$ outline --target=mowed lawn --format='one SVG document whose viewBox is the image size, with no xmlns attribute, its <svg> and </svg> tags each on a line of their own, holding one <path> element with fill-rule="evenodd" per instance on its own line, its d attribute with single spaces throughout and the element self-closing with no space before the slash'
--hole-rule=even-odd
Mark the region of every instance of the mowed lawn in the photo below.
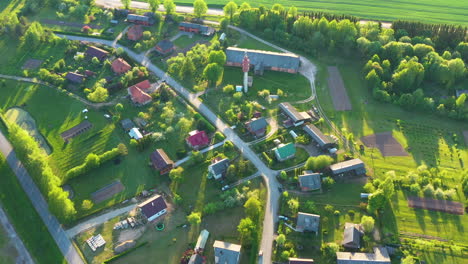
<svg viewBox="0 0 468 264">
<path fill-rule="evenodd" d="M 66 261 L 58 248 L 49 232 L 39 216 L 10 168 L 7 164 L 4 156 L 0 154 L 0 202 L 7 214 L 16 231 L 31 254 L 36 262 L 41 264 L 58 263 L 66 263 Z M 0 238 L 0 255 L 3 254 L 2 246 L 6 238 Z M 8 258 L 0 256 L 0 263 L 5 263 L 4 260 L 8 262 Z M 3 228 L 0 232 L 0 236 L 4 235 Z M 11 253 L 10 249 L 6 254 Z"/>
<path fill-rule="evenodd" d="M 342 14 L 353 15 L 365 19 L 369 19 L 385 21 L 391 21 L 399 19 L 414 20 L 433 23 L 447 23 L 468 25 L 468 16 L 466 16 L 468 9 L 468 2 L 464 1 L 450 0 L 408 0 L 404 1 L 392 0 L 385 1 L 363 0 L 358 1 L 348 0 L 328 0 L 330 1 L 316 0 L 303 1 L 297 0 L 291 0 L 276 2 L 265 0 L 260 0 L 256 1 L 248 0 L 252 7 L 257 7 L 261 5 L 269 7 L 276 3 L 279 3 L 286 7 L 293 6 L 297 7 L 301 11 L 319 11 L 337 14 Z M 208 6 L 214 8 L 219 8 L 225 5 L 230 0 L 207 0 Z M 179 0 L 175 2 L 191 6 L 193 2 L 189 0 Z M 245 1 L 235 0 L 239 4 Z"/>
</svg>

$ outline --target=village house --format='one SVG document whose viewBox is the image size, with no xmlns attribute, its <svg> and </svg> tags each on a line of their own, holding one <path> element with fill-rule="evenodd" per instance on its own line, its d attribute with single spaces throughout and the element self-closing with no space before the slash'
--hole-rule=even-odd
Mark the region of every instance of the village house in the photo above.
<svg viewBox="0 0 468 264">
<path fill-rule="evenodd" d="M 114 60 L 111 65 L 111 69 L 112 69 L 114 73 L 119 74 L 123 74 L 130 70 L 131 68 L 130 64 L 125 61 L 125 60 L 121 58 L 118 58 Z"/>
<path fill-rule="evenodd" d="M 319 229 L 320 215 L 312 214 L 305 213 L 299 212 L 297 218 L 296 228 L 295 228 L 297 232 L 313 232 L 318 235 L 319 231 Z"/>
<path fill-rule="evenodd" d="M 156 149 L 150 156 L 150 160 L 152 165 L 154 169 L 159 171 L 160 175 L 163 175 L 168 173 L 173 169 L 174 165 L 174 163 L 162 149 Z"/>
<path fill-rule="evenodd" d="M 222 241 L 220 241 L 216 240 L 213 245 L 214 248 L 215 264 L 238 264 L 240 259 L 241 249 L 241 245 L 234 244 Z"/>
<path fill-rule="evenodd" d="M 95 56 L 100 62 L 104 61 L 107 57 L 109 53 L 109 52 L 94 46 L 89 46 L 85 53 L 87 58 L 90 59 L 94 58 Z"/>
<path fill-rule="evenodd" d="M 185 22 L 181 22 L 179 25 L 179 29 L 180 31 L 197 33 L 206 36 L 210 36 L 214 34 L 215 30 L 214 28 L 208 26 L 197 24 Z"/>
<path fill-rule="evenodd" d="M 261 137 L 265 135 L 268 124 L 265 118 L 263 117 L 259 117 L 261 118 L 253 118 L 249 121 L 245 123 L 245 125 L 248 131 L 254 136 L 258 138 L 259 137 Z"/>
<path fill-rule="evenodd" d="M 166 213 L 167 211 L 167 205 L 162 196 L 158 195 L 155 196 L 142 203 L 138 205 L 138 208 L 142 215 L 146 218 L 148 222 L 154 221 L 155 220 Z"/>
<path fill-rule="evenodd" d="M 152 17 L 145 15 L 128 14 L 127 17 L 127 22 L 128 22 L 141 25 L 149 26 L 154 24 L 154 20 Z"/>
<path fill-rule="evenodd" d="M 143 36 L 143 27 L 140 25 L 132 25 L 127 31 L 127 37 L 129 40 L 136 41 L 140 40 Z"/>
<path fill-rule="evenodd" d="M 223 159 L 214 159 L 208 168 L 208 174 L 209 178 L 213 178 L 217 180 L 223 177 L 229 166 L 229 159 L 225 158 Z"/>
<path fill-rule="evenodd" d="M 287 103 L 281 103 L 280 102 L 279 107 L 282 113 L 286 116 L 287 120 L 284 121 L 283 124 L 286 128 L 293 126 L 299 126 L 311 120 L 311 119 L 310 115 L 306 112 L 300 112 L 294 107 L 289 103 L 285 102 Z"/>
<path fill-rule="evenodd" d="M 132 120 L 131 120 L 127 118 L 128 119 L 125 119 L 121 121 L 121 125 L 125 132 L 129 132 L 131 129 L 135 127 L 135 125 Z"/>
<path fill-rule="evenodd" d="M 296 153 L 296 149 L 294 143 L 290 143 L 286 144 L 281 144 L 277 147 L 273 149 L 274 152 L 277 159 L 277 160 L 281 162 L 289 159 L 294 158 L 294 157 Z"/>
<path fill-rule="evenodd" d="M 314 264 L 314 260 L 312 259 L 296 258 L 289 258 L 289 260 L 288 264 Z"/>
<path fill-rule="evenodd" d="M 336 146 L 336 144 L 330 137 L 323 134 L 315 125 L 311 124 L 308 124 L 303 127 L 303 129 L 322 149 L 328 149 L 332 148 Z"/>
<path fill-rule="evenodd" d="M 144 105 L 150 103 L 152 100 L 152 96 L 148 93 L 152 93 L 153 91 L 151 83 L 147 80 L 141 82 L 131 86 L 128 89 L 128 93 L 130 96 L 134 104 L 139 105 Z"/>
<path fill-rule="evenodd" d="M 203 252 L 207 241 L 209 236 L 209 232 L 205 229 L 201 231 L 199 236 L 197 240 L 197 242 L 194 248 L 194 251 L 197 252 Z"/>
<path fill-rule="evenodd" d="M 361 236 L 363 235 L 363 231 L 361 229 L 360 225 L 355 224 L 351 223 L 345 223 L 345 227 L 343 235 L 343 239 L 342 243 L 343 247 L 351 249 L 359 249 L 360 247 Z"/>
<path fill-rule="evenodd" d="M 255 74 L 262 75 L 265 70 L 277 71 L 284 72 L 293 73 L 297 73 L 299 69 L 300 65 L 300 57 L 294 54 L 290 53 L 282 53 L 266 51 L 257 50 L 245 49 L 234 47 L 230 47 L 226 49 L 226 55 L 227 59 L 226 64 L 228 66 L 242 67 L 242 63 L 246 53 L 250 61 L 251 68 L 253 68 Z"/>
<path fill-rule="evenodd" d="M 387 249 L 383 247 L 374 247 L 374 253 L 349 252 L 336 252 L 337 260 L 337 264 L 390 264 L 391 262 Z"/>
<path fill-rule="evenodd" d="M 304 171 L 303 174 L 298 176 L 299 185 L 302 191 L 310 191 L 317 190 L 321 188 L 321 177 L 320 173 L 315 173 L 311 171 Z"/>
<path fill-rule="evenodd" d="M 338 176 L 352 176 L 357 175 L 357 176 L 366 174 L 366 170 L 365 165 L 363 161 L 357 158 L 353 159 L 334 164 L 330 166 L 330 169 L 333 175 Z"/>
<path fill-rule="evenodd" d="M 143 136 L 139 130 L 138 128 L 134 127 L 131 129 L 130 129 L 129 133 L 128 133 L 130 137 L 131 138 L 137 140 L 139 140 L 143 138 Z"/>
<path fill-rule="evenodd" d="M 155 49 L 158 53 L 164 56 L 165 55 L 172 53 L 175 49 L 174 43 L 169 40 L 163 40 L 161 41 L 160 41 L 156 44 Z"/>
<path fill-rule="evenodd" d="M 190 148 L 195 149 L 193 150 L 198 150 L 210 144 L 210 140 L 205 131 L 202 131 L 194 130 L 190 132 L 189 131 L 189 136 L 186 138 L 186 142 Z"/>
<path fill-rule="evenodd" d="M 71 82 L 79 84 L 83 83 L 84 79 L 85 81 L 85 76 L 74 72 L 68 72 L 65 77 L 65 78 Z"/>
</svg>

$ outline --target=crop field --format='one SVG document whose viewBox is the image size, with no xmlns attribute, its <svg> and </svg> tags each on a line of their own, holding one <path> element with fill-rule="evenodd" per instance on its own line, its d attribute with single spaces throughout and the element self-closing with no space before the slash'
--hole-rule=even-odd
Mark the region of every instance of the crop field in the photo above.
<svg viewBox="0 0 468 264">
<path fill-rule="evenodd" d="M 264 0 L 248 1 L 254 8 L 263 5 L 269 7 L 276 3 L 282 4 L 284 7 L 295 6 L 301 11 L 309 10 L 326 12 L 330 13 L 354 15 L 363 19 L 370 19 L 384 21 L 391 21 L 399 19 L 419 20 L 423 22 L 438 23 L 447 23 L 468 25 L 468 16 L 466 16 L 468 9 L 468 2 L 464 1 L 448 0 L 408 0 L 404 1 L 398 0 L 381 1 L 365 0 L 358 1 L 348 0 L 328 0 L 330 1 L 316 0 L 303 1 L 297 0 L 272 1 Z M 225 5 L 230 0 L 207 0 L 209 7 L 215 8 L 219 8 Z M 176 4 L 192 5 L 193 1 L 189 0 L 177 0 Z M 245 1 L 238 0 L 234 2 L 240 4 Z"/>
</svg>

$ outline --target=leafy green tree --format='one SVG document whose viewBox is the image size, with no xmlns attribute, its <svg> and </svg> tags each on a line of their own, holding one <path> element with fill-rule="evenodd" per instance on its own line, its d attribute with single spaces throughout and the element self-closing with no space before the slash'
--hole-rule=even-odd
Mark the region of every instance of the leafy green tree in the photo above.
<svg viewBox="0 0 468 264">
<path fill-rule="evenodd" d="M 258 220 L 262 210 L 262 206 L 260 201 L 259 200 L 256 196 L 252 196 L 245 202 L 244 206 L 246 214 L 248 217 L 256 221 L 257 220 Z"/>
<path fill-rule="evenodd" d="M 223 87 L 223 92 L 229 94 L 233 93 L 234 91 L 234 86 L 232 85 L 227 85 Z"/>
<path fill-rule="evenodd" d="M 395 192 L 395 188 L 394 186 L 393 179 L 390 177 L 388 177 L 380 184 L 379 189 L 381 189 L 382 190 L 386 199 L 389 200 L 391 199 Z"/>
<path fill-rule="evenodd" d="M 176 168 L 171 170 L 169 174 L 169 177 L 172 181 L 177 182 L 181 182 L 183 179 L 183 175 L 184 169 L 182 167 L 178 167 Z"/>
<path fill-rule="evenodd" d="M 290 199 L 289 199 L 287 203 L 292 215 L 296 215 L 298 211 L 299 207 L 299 202 L 297 198 L 292 198 Z"/>
<path fill-rule="evenodd" d="M 109 96 L 108 91 L 106 88 L 98 86 L 95 90 L 87 95 L 87 97 L 90 101 L 95 102 L 103 102 L 107 100 L 108 96 Z"/>
<path fill-rule="evenodd" d="M 41 43 L 42 42 L 46 40 L 45 32 L 42 26 L 39 22 L 32 22 L 31 24 L 26 31 L 23 37 L 22 38 L 22 42 L 23 46 L 29 49 L 33 49 L 38 47 Z"/>
<path fill-rule="evenodd" d="M 298 10 L 295 6 L 291 6 L 288 10 L 288 16 L 295 17 L 293 18 L 297 17 L 298 11 Z"/>
<path fill-rule="evenodd" d="M 131 0 L 120 0 L 125 9 L 129 9 L 130 8 Z"/>
<path fill-rule="evenodd" d="M 236 3 L 232 1 L 230 1 L 225 5 L 223 9 L 225 16 L 230 17 L 228 18 L 232 21 L 233 16 L 237 11 L 238 7 Z"/>
<path fill-rule="evenodd" d="M 374 218 L 370 216 L 367 216 L 363 215 L 361 219 L 361 224 L 363 228 L 366 233 L 370 233 L 372 232 L 374 228 L 375 222 Z"/>
<path fill-rule="evenodd" d="M 194 75 L 196 71 L 195 65 L 190 57 L 187 57 L 185 58 L 179 73 L 179 78 L 186 81 L 189 81 L 193 80 Z"/>
<path fill-rule="evenodd" d="M 48 204 L 51 211 L 56 216 L 60 219 L 65 220 L 70 220 L 74 219 L 76 215 L 76 211 L 73 203 L 68 197 L 68 192 L 63 191 L 62 187 L 54 186 L 48 194 Z"/>
<path fill-rule="evenodd" d="M 372 213 L 373 212 L 380 209 L 384 208 L 387 203 L 387 200 L 385 196 L 383 191 L 379 189 L 380 190 L 378 190 L 370 195 L 369 198 L 367 208 L 368 211 Z"/>
<path fill-rule="evenodd" d="M 256 231 L 257 227 L 253 221 L 248 217 L 242 219 L 241 220 L 237 228 L 238 231 L 240 235 L 240 238 L 242 245 L 250 245 L 255 238 Z"/>
<path fill-rule="evenodd" d="M 319 171 L 320 171 L 326 168 L 332 164 L 333 160 L 334 159 L 329 156 L 325 155 L 319 155 L 321 156 L 313 157 L 309 157 L 307 161 L 306 162 L 305 166 L 304 166 L 306 170 Z"/>
<path fill-rule="evenodd" d="M 151 11 L 154 13 L 158 10 L 160 4 L 159 0 L 147 0 L 150 6 Z"/>
<path fill-rule="evenodd" d="M 245 2 L 243 2 L 240 6 L 239 11 L 247 11 L 251 9 L 251 7 L 249 3 Z"/>
<path fill-rule="evenodd" d="M 223 72 L 223 67 L 222 67 L 216 63 L 209 63 L 205 68 L 203 72 L 203 76 L 205 77 L 208 82 L 210 86 L 215 86 L 220 79 L 222 78 Z"/>
<path fill-rule="evenodd" d="M 173 0 L 164 0 L 164 4 L 163 4 L 165 9 L 166 15 L 170 15 L 174 13 L 176 9 L 176 6 Z"/>
<path fill-rule="evenodd" d="M 279 247 L 282 247 L 284 244 L 286 240 L 286 238 L 284 234 L 279 234 L 276 239 L 276 242 Z"/>
<path fill-rule="evenodd" d="M 276 3 L 278 4 L 274 4 L 271 9 L 273 11 L 280 13 L 284 11 L 284 6 L 280 4 Z"/>
<path fill-rule="evenodd" d="M 122 112 L 124 108 L 122 104 L 120 103 L 119 103 L 115 105 L 114 108 L 116 112 L 120 113 Z"/>
<path fill-rule="evenodd" d="M 328 263 L 332 263 L 336 262 L 336 252 L 338 252 L 340 248 L 336 243 L 323 243 L 320 249 L 324 258 L 324 259 L 328 260 Z"/>
<path fill-rule="evenodd" d="M 208 56 L 208 63 L 216 63 L 220 66 L 224 66 L 226 62 L 226 57 L 225 53 L 221 50 L 217 51 L 215 50 L 211 50 Z"/>
<path fill-rule="evenodd" d="M 206 0 L 195 0 L 193 4 L 194 9 L 193 13 L 194 12 L 195 17 L 200 18 L 205 15 L 208 9 L 207 5 L 205 1 Z"/>
<path fill-rule="evenodd" d="M 191 214 L 187 216 L 187 221 L 192 225 L 196 226 L 200 224 L 201 222 L 201 213 L 199 212 L 192 212 Z"/>
<path fill-rule="evenodd" d="M 82 206 L 82 209 L 86 211 L 91 209 L 94 205 L 92 201 L 87 199 L 85 200 L 83 200 L 82 204 L 81 208 Z"/>
<path fill-rule="evenodd" d="M 405 256 L 401 261 L 401 264 L 416 264 L 416 262 L 413 256 L 409 255 Z"/>
</svg>

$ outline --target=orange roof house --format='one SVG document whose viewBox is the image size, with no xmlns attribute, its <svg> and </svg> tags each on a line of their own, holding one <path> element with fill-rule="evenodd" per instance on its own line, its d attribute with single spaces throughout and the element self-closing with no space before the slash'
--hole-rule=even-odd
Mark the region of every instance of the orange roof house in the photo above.
<svg viewBox="0 0 468 264">
<path fill-rule="evenodd" d="M 152 97 L 148 94 L 151 93 L 151 83 L 147 80 L 141 82 L 129 87 L 128 90 L 128 94 L 130 95 L 131 99 L 135 104 L 139 105 L 143 105 L 147 104 L 152 101 Z"/>
<path fill-rule="evenodd" d="M 117 58 L 117 59 L 113 61 L 111 67 L 114 73 L 121 74 L 125 73 L 131 69 L 131 67 L 125 60 L 121 58 Z"/>
<path fill-rule="evenodd" d="M 129 28 L 127 32 L 127 38 L 134 41 L 137 41 L 142 38 L 143 34 L 143 27 L 140 25 L 134 25 Z"/>
</svg>

